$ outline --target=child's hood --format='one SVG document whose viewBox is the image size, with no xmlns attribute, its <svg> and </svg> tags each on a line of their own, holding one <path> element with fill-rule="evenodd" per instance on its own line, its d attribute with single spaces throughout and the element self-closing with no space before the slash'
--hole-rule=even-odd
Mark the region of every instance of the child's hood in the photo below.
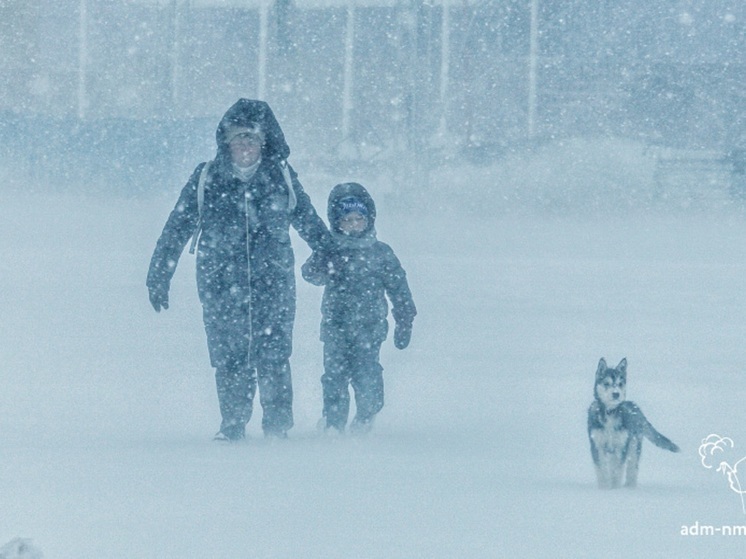
<svg viewBox="0 0 746 559">
<path fill-rule="evenodd" d="M 330 193 L 327 208 L 327 215 L 331 230 L 334 229 L 334 222 L 337 216 L 337 207 L 341 200 L 350 197 L 354 197 L 361 201 L 367 209 L 368 227 L 370 231 L 374 230 L 376 214 L 376 209 L 375 204 L 370 194 L 361 184 L 352 182 L 337 184 Z"/>
</svg>

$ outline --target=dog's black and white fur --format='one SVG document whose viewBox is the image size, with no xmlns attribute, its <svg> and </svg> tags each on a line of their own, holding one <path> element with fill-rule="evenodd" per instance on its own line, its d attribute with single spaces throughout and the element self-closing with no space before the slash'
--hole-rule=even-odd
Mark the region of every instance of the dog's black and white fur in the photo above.
<svg viewBox="0 0 746 559">
<path fill-rule="evenodd" d="M 596 373 L 594 392 L 595 399 L 588 411 L 588 434 L 599 487 L 604 488 L 616 488 L 621 486 L 623 478 L 626 472 L 625 487 L 635 487 L 637 483 L 638 471 L 643 435 L 657 446 L 678 453 L 679 447 L 656 430 L 646 418 L 641 410 L 635 403 L 626 400 L 627 361 L 625 357 L 615 368 L 608 367 L 605 360 L 601 357 Z"/>
</svg>

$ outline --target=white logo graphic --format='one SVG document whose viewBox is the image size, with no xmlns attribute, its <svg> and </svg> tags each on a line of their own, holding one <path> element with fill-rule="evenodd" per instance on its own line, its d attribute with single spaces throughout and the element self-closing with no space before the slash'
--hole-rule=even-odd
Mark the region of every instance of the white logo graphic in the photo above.
<svg viewBox="0 0 746 559">
<path fill-rule="evenodd" d="M 702 465 L 709 470 L 713 467 L 709 462 L 709 458 L 714 456 L 716 452 L 724 453 L 726 448 L 732 449 L 735 445 L 732 439 L 715 434 L 709 434 L 702 442 L 699 448 L 699 453 Z M 742 489 L 741 483 L 738 478 L 738 467 L 740 463 L 746 461 L 746 455 L 732 465 L 725 461 L 721 461 L 716 471 L 721 472 L 727 476 L 729 483 L 730 489 L 740 495 L 743 514 L 746 514 L 746 503 L 744 497 L 746 490 Z"/>
</svg>

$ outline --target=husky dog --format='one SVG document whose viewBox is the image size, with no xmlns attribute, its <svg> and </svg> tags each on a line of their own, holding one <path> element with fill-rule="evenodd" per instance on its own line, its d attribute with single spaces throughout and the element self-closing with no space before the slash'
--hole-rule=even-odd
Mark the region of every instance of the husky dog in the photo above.
<svg viewBox="0 0 746 559">
<path fill-rule="evenodd" d="M 679 452 L 679 447 L 655 429 L 635 403 L 626 400 L 627 361 L 625 357 L 615 368 L 609 368 L 604 358 L 600 358 L 596 374 L 594 393 L 595 399 L 588 411 L 588 434 L 599 487 L 604 488 L 616 488 L 620 486 L 626 469 L 625 487 L 636 487 L 643 435 L 657 446 L 673 452 Z"/>
</svg>

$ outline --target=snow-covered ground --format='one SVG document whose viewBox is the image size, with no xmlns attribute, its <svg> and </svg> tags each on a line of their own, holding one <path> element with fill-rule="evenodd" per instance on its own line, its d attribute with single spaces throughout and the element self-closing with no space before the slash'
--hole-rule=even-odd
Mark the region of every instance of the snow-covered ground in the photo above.
<svg viewBox="0 0 746 559">
<path fill-rule="evenodd" d="M 702 439 L 713 432 L 732 438 L 736 448 L 717 457 L 732 464 L 746 454 L 746 289 L 746 219 L 735 211 L 576 211 L 562 217 L 547 211 L 498 212 L 499 200 L 487 199 L 479 211 L 411 209 L 402 213 L 370 184 L 380 204 L 379 237 L 393 245 L 407 270 L 419 312 L 410 349 L 399 352 L 389 340 L 383 350 L 387 402 L 372 434 L 364 439 L 319 437 L 321 346 L 317 339 L 321 290 L 300 282 L 293 361 L 296 425 L 288 441 L 268 443 L 260 435 L 257 409 L 246 443 L 226 446 L 211 441 L 220 419 L 194 285 L 192 257 L 185 253 L 172 288 L 170 311 L 156 315 L 148 303 L 144 280 L 151 250 L 176 196 L 177 184 L 169 194 L 131 199 L 74 193 L 6 192 L 0 205 L 0 364 L 0 545 L 18 536 L 32 538 L 48 559 L 126 558 L 367 559 L 546 557 L 736 557 L 744 553 L 746 536 L 681 536 L 682 527 L 746 525 L 741 499 L 721 473 L 703 468 L 697 451 Z M 671 454 L 645 443 L 638 490 L 598 491 L 584 430 L 596 364 L 601 355 L 613 364 L 626 355 L 629 361 L 629 393 L 659 430 L 681 446 L 682 454 Z M 329 184 L 307 185 L 321 214 Z M 298 263 L 309 253 L 299 242 Z"/>
</svg>

